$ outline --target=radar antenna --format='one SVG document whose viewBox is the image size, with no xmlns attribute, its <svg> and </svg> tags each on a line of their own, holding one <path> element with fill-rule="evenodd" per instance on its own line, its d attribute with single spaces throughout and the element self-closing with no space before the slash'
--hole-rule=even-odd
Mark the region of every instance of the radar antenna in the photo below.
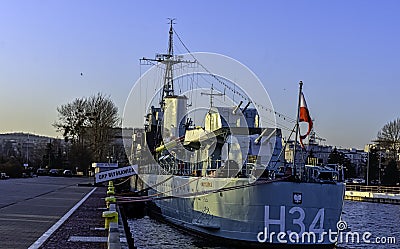
<svg viewBox="0 0 400 249">
<path fill-rule="evenodd" d="M 214 90 L 213 85 L 212 83 L 210 93 L 206 93 L 202 92 L 201 95 L 206 95 L 210 96 L 210 110 L 213 106 L 213 97 L 216 96 L 222 96 L 225 94 L 221 93 L 214 93 Z"/>
</svg>

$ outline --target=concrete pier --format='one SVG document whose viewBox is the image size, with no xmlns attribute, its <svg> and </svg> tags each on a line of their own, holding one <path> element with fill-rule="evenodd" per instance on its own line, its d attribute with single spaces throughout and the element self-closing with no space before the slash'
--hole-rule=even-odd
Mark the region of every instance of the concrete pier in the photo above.
<svg viewBox="0 0 400 249">
<path fill-rule="evenodd" d="M 345 198 L 347 200 L 358 201 L 362 201 L 382 203 L 395 204 L 400 204 L 400 187 L 389 187 L 373 186 L 351 185 L 346 185 Z"/>
<path fill-rule="evenodd" d="M 92 189 L 88 187 L 78 187 L 77 183 L 85 183 L 89 182 L 89 178 L 69 178 L 41 176 L 36 178 L 25 178 L 4 180 L 0 181 L 0 239 L 2 248 L 27 248 L 34 242 L 55 223 Z"/>
<path fill-rule="evenodd" d="M 0 181 L 0 234 L 1 248 L 43 248 L 107 248 L 108 235 L 109 231 L 104 229 L 104 220 L 101 213 L 106 209 L 105 199 L 107 188 L 103 187 L 94 188 L 90 186 L 84 187 L 77 185 L 91 183 L 94 179 L 70 177 L 72 178 L 40 176 L 35 178 L 11 179 Z M 124 232 L 122 225 L 121 248 L 128 248 L 123 237 Z"/>
</svg>

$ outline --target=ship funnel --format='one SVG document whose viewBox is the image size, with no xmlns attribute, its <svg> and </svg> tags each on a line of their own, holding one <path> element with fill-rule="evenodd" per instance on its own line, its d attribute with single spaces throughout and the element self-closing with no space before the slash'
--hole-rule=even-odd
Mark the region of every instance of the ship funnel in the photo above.
<svg viewBox="0 0 400 249">
<path fill-rule="evenodd" d="M 240 101 L 239 105 L 237 105 L 234 109 L 232 113 L 235 115 L 237 111 L 240 107 L 242 105 L 243 101 Z"/>
<path fill-rule="evenodd" d="M 184 127 L 186 119 L 187 105 L 187 96 L 165 96 L 165 105 L 163 119 L 163 137 L 165 138 L 169 137 L 173 139 L 174 138 L 180 137 L 184 135 L 185 131 Z"/>
</svg>

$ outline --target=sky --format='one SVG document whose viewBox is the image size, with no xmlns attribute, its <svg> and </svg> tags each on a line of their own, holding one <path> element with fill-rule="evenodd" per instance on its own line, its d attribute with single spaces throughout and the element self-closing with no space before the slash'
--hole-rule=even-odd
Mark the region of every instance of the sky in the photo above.
<svg viewBox="0 0 400 249">
<path fill-rule="evenodd" d="M 0 132 L 28 132 L 44 135 L 61 137 L 52 125 L 57 119 L 57 107 L 79 97 L 87 97 L 99 92 L 110 95 L 122 114 L 130 89 L 142 73 L 138 58 L 154 56 L 156 52 L 166 52 L 168 40 L 167 17 L 176 18 L 175 28 L 191 51 L 220 53 L 238 60 L 249 68 L 257 75 L 268 92 L 276 111 L 295 118 L 297 105 L 298 83 L 301 79 L 304 83 L 304 92 L 317 135 L 327 140 L 325 144 L 346 148 L 362 148 L 376 138 L 377 133 L 386 123 L 399 117 L 400 94 L 400 31 L 399 1 L 346 0 L 330 1 L 319 0 L 277 1 L 129 1 L 74 0 L 38 1 L 1 0 L 0 6 Z"/>
</svg>

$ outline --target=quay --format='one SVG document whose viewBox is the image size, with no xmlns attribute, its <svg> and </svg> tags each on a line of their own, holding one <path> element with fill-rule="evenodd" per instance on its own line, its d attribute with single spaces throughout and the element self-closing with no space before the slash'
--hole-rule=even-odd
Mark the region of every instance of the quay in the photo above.
<svg viewBox="0 0 400 249">
<path fill-rule="evenodd" d="M 107 196 L 108 188 L 104 186 L 92 187 L 93 178 L 77 177 L 58 177 L 41 176 L 32 178 L 11 179 L 0 181 L 1 196 L 0 201 L 0 234 L 1 248 L 33 249 L 38 248 L 44 249 L 57 248 L 129 248 L 121 215 L 116 204 L 109 205 L 107 209 L 105 200 Z M 104 212 L 118 213 L 118 223 L 110 223 L 109 228 L 105 228 Z"/>
<path fill-rule="evenodd" d="M 354 185 L 346 184 L 345 198 L 346 200 L 359 201 L 374 202 L 381 203 L 396 204 L 400 204 L 400 187 L 392 187 L 376 186 L 372 186 Z"/>
</svg>

